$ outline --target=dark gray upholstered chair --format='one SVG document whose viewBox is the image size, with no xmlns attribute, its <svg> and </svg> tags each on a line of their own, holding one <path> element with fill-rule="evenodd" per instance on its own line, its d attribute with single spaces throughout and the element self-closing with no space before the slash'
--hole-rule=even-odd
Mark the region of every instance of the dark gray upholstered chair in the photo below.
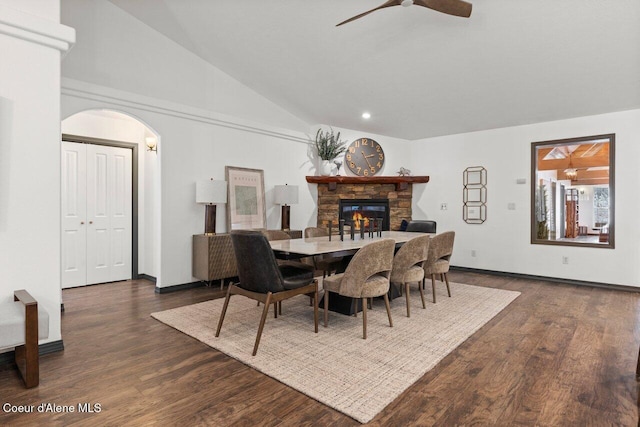
<svg viewBox="0 0 640 427">
<path fill-rule="evenodd" d="M 409 284 L 413 282 L 417 282 L 421 297 L 423 309 L 426 308 L 422 283 L 425 277 L 424 264 L 428 257 L 429 246 L 431 237 L 427 234 L 413 239 L 407 242 L 396 252 L 393 262 L 393 267 L 390 277 L 390 281 L 394 286 L 398 286 L 404 291 L 406 298 L 407 317 L 410 317 L 410 291 Z"/>
<path fill-rule="evenodd" d="M 326 328 L 328 321 L 329 294 L 333 292 L 356 299 L 362 299 L 363 319 L 363 338 L 367 339 L 367 299 L 380 296 L 384 297 L 387 312 L 390 326 L 393 326 L 389 304 L 388 293 L 390 284 L 389 279 L 392 268 L 395 243 L 394 239 L 383 239 L 366 245 L 357 251 L 349 263 L 344 273 L 338 274 L 325 278 L 323 282 L 324 291 L 324 323 Z"/>
<path fill-rule="evenodd" d="M 408 224 L 406 230 L 408 232 L 436 233 L 436 221 L 428 220 L 411 220 Z"/>
<path fill-rule="evenodd" d="M 324 255 L 318 255 L 312 257 L 314 268 L 323 271 L 323 280 L 327 275 L 331 275 L 332 270 L 334 273 L 341 264 L 343 260 L 343 257 L 336 257 L 329 254 Z M 304 231 L 304 238 L 323 237 L 328 237 L 329 233 L 327 229 L 316 227 L 307 227 Z"/>
<path fill-rule="evenodd" d="M 289 260 L 277 259 L 278 264 L 283 265 L 287 264 L 301 268 L 305 268 L 314 271 L 313 261 L 308 257 L 297 260 Z M 266 236 L 269 241 L 290 240 L 291 236 L 287 233 L 283 231 L 279 230 L 261 230 L 261 233 Z"/>
<path fill-rule="evenodd" d="M 299 268 L 307 269 L 313 273 L 314 269 L 313 262 L 309 256 L 298 260 L 281 259 L 277 259 L 277 263 L 281 266 L 287 265 Z M 290 240 L 291 236 L 286 232 L 279 230 L 260 230 L 262 234 L 266 236 L 269 241 Z M 281 303 L 274 305 L 274 317 L 277 317 L 278 312 L 282 313 Z M 310 301 L 310 306 L 312 303 L 312 298 Z M 258 301 L 258 307 L 260 304 Z"/>
<path fill-rule="evenodd" d="M 431 275 L 432 284 L 433 302 L 436 303 L 435 278 L 436 275 L 441 275 L 445 280 L 449 297 L 451 297 L 450 287 L 448 279 L 449 263 L 453 248 L 455 235 L 454 231 L 448 231 L 432 237 L 430 242 L 428 258 L 424 266 L 425 278 Z"/>
<path fill-rule="evenodd" d="M 318 330 L 318 282 L 313 277 L 313 272 L 308 269 L 300 268 L 290 265 L 278 265 L 268 240 L 260 231 L 235 230 L 230 233 L 237 264 L 239 284 L 230 284 L 228 289 L 215 336 L 219 336 L 229 302 L 232 295 L 241 295 L 265 303 L 252 355 L 256 354 L 270 305 L 295 296 L 303 294 L 311 296 L 313 300 L 315 330 L 316 334 Z"/>
</svg>

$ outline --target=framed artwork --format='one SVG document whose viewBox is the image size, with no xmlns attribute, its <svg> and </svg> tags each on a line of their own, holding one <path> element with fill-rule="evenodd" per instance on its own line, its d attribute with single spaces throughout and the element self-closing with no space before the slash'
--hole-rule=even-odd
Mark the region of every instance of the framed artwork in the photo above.
<svg viewBox="0 0 640 427">
<path fill-rule="evenodd" d="M 229 231 L 237 229 L 257 229 L 266 228 L 266 219 L 264 177 L 263 170 L 226 166 L 225 171 L 226 180 L 228 184 L 227 227 Z"/>
</svg>

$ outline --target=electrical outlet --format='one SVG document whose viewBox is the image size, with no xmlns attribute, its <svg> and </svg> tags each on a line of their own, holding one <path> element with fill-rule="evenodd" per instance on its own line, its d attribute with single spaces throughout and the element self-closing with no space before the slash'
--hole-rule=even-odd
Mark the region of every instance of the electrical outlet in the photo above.
<svg viewBox="0 0 640 427">
<path fill-rule="evenodd" d="M 471 250 L 471 257 L 476 257 L 476 250 Z"/>
<path fill-rule="evenodd" d="M 448 203 L 441 203 L 441 205 L 440 209 L 442 210 L 446 210 L 448 209 L 447 204 Z"/>
<path fill-rule="evenodd" d="M 569 258 L 567 256 L 563 256 L 562 259 L 562 263 L 565 264 L 569 264 Z"/>
<path fill-rule="evenodd" d="M 516 210 L 516 204 L 514 203 L 508 203 L 508 210 Z"/>
</svg>

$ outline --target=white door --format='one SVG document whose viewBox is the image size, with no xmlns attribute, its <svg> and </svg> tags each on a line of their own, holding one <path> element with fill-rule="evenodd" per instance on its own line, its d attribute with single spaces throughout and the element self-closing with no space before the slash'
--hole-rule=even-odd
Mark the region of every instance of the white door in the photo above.
<svg viewBox="0 0 640 427">
<path fill-rule="evenodd" d="M 86 285 L 86 156 L 86 145 L 63 142 L 61 163 L 62 169 L 62 181 L 61 185 L 62 197 L 61 203 L 62 207 L 61 217 L 62 261 L 62 288 Z"/>
<path fill-rule="evenodd" d="M 131 150 L 115 147 L 63 142 L 63 159 L 70 152 L 85 150 L 85 176 L 71 173 L 79 182 L 84 180 L 85 194 L 85 217 L 80 226 L 84 228 L 85 241 L 81 243 L 72 243 L 85 250 L 83 254 L 78 255 L 78 259 L 85 259 L 84 276 L 80 282 L 80 274 L 66 274 L 70 269 L 65 266 L 69 263 L 63 250 L 63 288 L 67 287 L 131 279 L 132 213 L 132 175 Z M 70 175 L 67 170 L 69 162 L 63 160 L 63 176 Z M 63 178 L 63 202 L 69 198 Z M 63 247 L 72 246 L 66 239 L 67 233 L 63 233 Z M 65 220 L 69 216 L 63 211 L 63 228 Z"/>
</svg>

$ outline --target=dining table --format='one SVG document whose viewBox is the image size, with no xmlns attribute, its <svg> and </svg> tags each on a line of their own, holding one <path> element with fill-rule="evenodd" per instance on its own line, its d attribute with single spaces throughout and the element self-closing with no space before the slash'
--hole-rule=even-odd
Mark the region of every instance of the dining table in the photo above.
<svg viewBox="0 0 640 427">
<path fill-rule="evenodd" d="M 347 259 L 367 244 L 387 238 L 395 239 L 396 249 L 412 239 L 427 234 L 435 235 L 435 233 L 409 232 L 402 231 L 384 231 L 372 234 L 365 232 L 363 237 L 358 231 L 352 240 L 350 233 L 345 233 L 342 237 L 338 234 L 327 236 L 269 241 L 276 258 L 289 259 L 297 259 L 306 257 L 322 255 L 343 256 Z M 352 304 L 352 298 L 337 295 L 329 300 L 329 309 L 339 313 L 351 315 L 361 310 L 361 306 Z"/>
<path fill-rule="evenodd" d="M 395 240 L 397 248 L 412 239 L 425 234 L 430 234 L 435 235 L 435 233 L 429 233 L 398 231 L 383 231 L 379 234 L 374 233 L 372 238 L 366 231 L 363 237 L 357 232 L 352 240 L 350 234 L 345 233 L 341 239 L 341 235 L 335 234 L 328 236 L 270 241 L 272 249 L 277 256 L 295 258 L 319 255 L 330 254 L 336 256 L 352 255 L 365 245 L 384 238 L 390 238 Z"/>
</svg>

